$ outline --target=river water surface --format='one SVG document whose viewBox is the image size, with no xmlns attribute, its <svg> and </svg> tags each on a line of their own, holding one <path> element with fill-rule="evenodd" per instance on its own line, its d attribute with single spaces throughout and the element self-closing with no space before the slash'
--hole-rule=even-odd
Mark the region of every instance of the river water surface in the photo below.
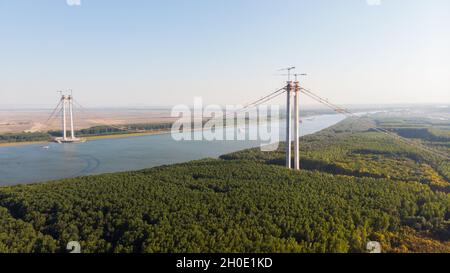
<svg viewBox="0 0 450 273">
<path fill-rule="evenodd" d="M 175 141 L 170 134 L 162 134 L 133 137 L 94 140 L 78 144 L 61 144 L 51 143 L 44 149 L 43 145 L 29 145 L 10 147 L 0 147 L 0 185 L 10 185 L 39 182 L 79 176 L 141 169 L 170 164 L 183 162 L 205 158 L 216 158 L 221 155 L 249 148 L 261 146 L 259 141 Z M 301 135 L 311 134 L 329 127 L 345 119 L 344 115 L 323 115 L 304 119 L 300 127 Z M 285 125 L 283 121 L 279 127 L 281 140 L 284 138 Z M 251 125 L 246 130 L 257 130 L 256 125 Z"/>
</svg>

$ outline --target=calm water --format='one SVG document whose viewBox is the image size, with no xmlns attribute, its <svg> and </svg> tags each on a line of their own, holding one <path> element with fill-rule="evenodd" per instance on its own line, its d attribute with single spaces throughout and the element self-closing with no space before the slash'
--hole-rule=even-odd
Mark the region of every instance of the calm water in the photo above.
<svg viewBox="0 0 450 273">
<path fill-rule="evenodd" d="M 38 182 L 86 175 L 142 169 L 151 167 L 188 161 L 205 158 L 216 158 L 221 155 L 253 147 L 257 147 L 261 144 L 256 141 L 184 141 L 180 142 L 173 140 L 171 134 L 164 134 L 114 139 L 106 139 L 90 141 L 79 144 L 59 144 L 53 143 L 49 144 L 49 149 L 44 149 L 42 145 L 31 145 L 12 147 L 0 147 L 0 185 L 9 185 Z M 339 115 L 323 115 L 308 119 L 304 119 L 300 127 L 302 135 L 310 134 L 319 131 L 335 124 L 346 117 Z M 285 128 L 283 120 L 280 125 L 281 139 L 283 138 Z M 256 126 L 252 125 L 246 130 L 257 130 Z"/>
</svg>

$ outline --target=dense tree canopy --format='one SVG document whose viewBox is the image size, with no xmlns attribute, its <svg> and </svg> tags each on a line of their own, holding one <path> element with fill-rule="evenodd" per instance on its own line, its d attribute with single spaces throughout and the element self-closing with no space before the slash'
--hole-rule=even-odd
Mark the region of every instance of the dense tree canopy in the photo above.
<svg viewBox="0 0 450 273">
<path fill-rule="evenodd" d="M 83 177 L 32 185 L 24 185 L 0 188 L 0 252 L 63 252 L 69 241 L 81 241 L 82 252 L 364 252 L 366 243 L 370 240 L 381 241 L 384 251 L 395 252 L 419 251 L 450 252 L 450 197 L 446 190 L 449 184 L 448 175 L 442 167 L 448 164 L 413 148 L 399 145 L 386 138 L 362 128 L 353 128 L 346 123 L 302 139 L 302 172 L 285 169 L 282 150 L 266 153 L 253 149 L 224 156 L 220 159 L 210 159 L 138 171 Z"/>
</svg>

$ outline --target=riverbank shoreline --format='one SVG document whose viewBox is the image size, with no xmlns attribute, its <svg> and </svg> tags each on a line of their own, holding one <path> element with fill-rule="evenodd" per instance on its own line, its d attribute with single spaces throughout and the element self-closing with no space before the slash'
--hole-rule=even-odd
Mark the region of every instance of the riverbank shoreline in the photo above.
<svg viewBox="0 0 450 273">
<path fill-rule="evenodd" d="M 157 135 L 166 134 L 170 133 L 171 129 L 166 129 L 162 130 L 157 130 L 139 133 L 127 133 L 121 134 L 101 135 L 95 136 L 79 137 L 85 139 L 88 141 L 92 141 L 104 139 L 116 139 L 134 137 L 153 135 Z M 14 147 L 30 145 L 36 145 L 40 144 L 44 145 L 46 144 L 53 143 L 53 141 L 29 141 L 25 142 L 12 142 L 0 143 L 0 147 Z"/>
<path fill-rule="evenodd" d="M 0 143 L 0 147 L 16 147 L 20 146 L 35 145 L 41 144 L 44 145 L 52 142 L 46 141 L 31 141 L 29 142 L 12 142 Z"/>
<path fill-rule="evenodd" d="M 146 132 L 136 133 L 127 133 L 115 134 L 103 135 L 80 137 L 88 141 L 92 141 L 106 139 L 121 139 L 135 137 L 154 135 L 161 135 L 170 133 L 172 129 L 158 129 L 156 130 L 151 130 Z M 0 143 L 0 148 L 7 147 L 14 147 L 32 145 L 43 145 L 53 143 L 53 141 L 27 141 L 23 142 L 10 142 Z M 322 116 L 329 115 L 330 114 L 322 114 L 320 115 L 308 115 L 304 116 L 302 120 L 307 119 L 314 118 Z M 190 131 L 196 131 L 195 129 Z"/>
<path fill-rule="evenodd" d="M 155 135 L 160 135 L 167 134 L 171 133 L 171 129 L 157 129 L 151 130 L 145 132 L 131 133 L 123 133 L 103 135 L 89 136 L 80 136 L 79 138 L 85 139 L 87 141 L 92 141 L 106 139 L 121 139 L 135 137 Z M 39 144 L 43 145 L 47 144 L 54 143 L 54 141 L 25 141 L 23 142 L 10 142 L 0 143 L 0 148 L 5 147 L 14 147 L 30 145 L 35 145 Z M 316 116 L 306 116 L 303 118 L 309 118 L 314 117 L 321 116 L 320 114 Z M 188 131 L 194 132 L 203 129 L 194 129 Z M 229 128 L 226 125 L 225 128 Z"/>
<path fill-rule="evenodd" d="M 217 141 L 213 142 L 205 141 L 180 142 L 175 140 L 171 137 L 171 130 L 161 129 L 157 131 L 128 134 L 88 137 L 88 141 L 78 145 L 58 145 L 47 142 L 39 142 L 42 147 L 38 145 L 32 145 L 16 147 L 0 148 L 0 170 L 2 174 L 0 178 L 0 185 L 30 184 L 67 178 L 142 169 L 191 161 L 206 158 L 217 158 L 224 154 L 231 153 L 260 146 L 260 143 L 249 141 Z M 320 115 L 313 119 L 304 120 L 303 125 L 302 136 L 315 133 L 334 125 L 346 118 L 336 113 L 335 115 Z M 247 130 L 257 130 L 258 126 L 254 124 Z M 279 126 L 285 125 L 281 120 Z M 282 128 L 279 132 L 285 132 Z"/>
</svg>

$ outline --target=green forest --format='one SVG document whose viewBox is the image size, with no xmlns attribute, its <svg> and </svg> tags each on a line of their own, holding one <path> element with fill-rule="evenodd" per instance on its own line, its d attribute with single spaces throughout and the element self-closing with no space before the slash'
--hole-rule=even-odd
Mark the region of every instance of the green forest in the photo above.
<svg viewBox="0 0 450 273">
<path fill-rule="evenodd" d="M 43 141 L 51 141 L 51 135 L 47 133 L 42 133 L 38 132 L 36 133 L 8 133 L 0 134 L 0 143 L 9 143 L 22 142 Z"/>
<path fill-rule="evenodd" d="M 262 152 L 256 148 L 222 156 L 218 159 L 208 159 L 138 171 L 75 178 L 38 184 L 0 187 L 0 252 L 65 252 L 68 241 L 80 241 L 82 252 L 122 253 L 133 252 L 157 253 L 204 252 L 310 253 L 315 252 L 366 252 L 366 242 L 373 240 L 380 242 L 384 252 L 450 252 L 450 165 L 449 161 L 397 141 L 361 125 L 351 118 L 324 131 L 301 138 L 301 172 L 284 168 L 284 143 L 276 152 Z M 436 139 L 426 134 L 406 130 L 402 132 L 405 136 L 448 153 L 450 141 L 445 136 L 449 131 L 442 127 L 435 131 L 423 125 L 412 127 L 440 136 Z M 393 122 L 383 117 L 367 120 L 377 126 L 394 130 L 407 127 L 409 121 L 402 120 Z"/>
</svg>

